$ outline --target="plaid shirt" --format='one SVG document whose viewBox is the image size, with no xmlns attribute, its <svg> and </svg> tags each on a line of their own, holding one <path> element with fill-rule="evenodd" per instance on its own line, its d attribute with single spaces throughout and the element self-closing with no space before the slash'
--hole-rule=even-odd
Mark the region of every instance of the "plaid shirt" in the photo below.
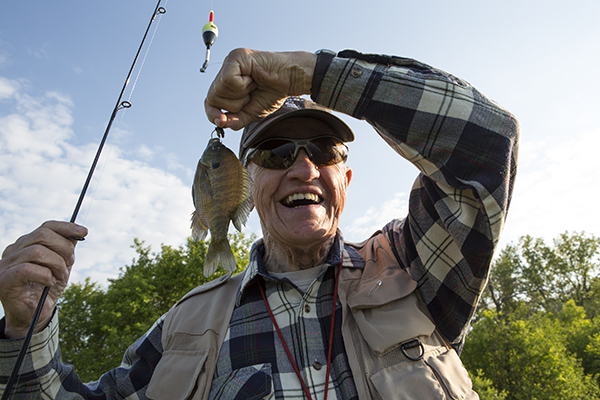
<svg viewBox="0 0 600 400">
<path fill-rule="evenodd" d="M 513 115 L 483 95 L 469 84 L 447 73 L 411 59 L 344 50 L 324 66 L 317 64 L 312 90 L 312 98 L 323 106 L 369 122 L 388 144 L 421 171 L 410 192 L 408 218 L 391 222 L 385 230 L 399 263 L 419 285 L 419 291 L 440 331 L 458 350 L 461 346 L 468 326 L 487 281 L 490 264 L 504 224 L 516 175 L 520 127 Z"/>
<path fill-rule="evenodd" d="M 323 270 L 304 294 L 290 280 L 270 277 L 263 263 L 264 246 L 261 240 L 253 246 L 249 266 L 244 277 L 226 336 L 219 355 L 210 395 L 210 399 L 245 399 L 254 396 L 261 398 L 272 392 L 277 399 L 304 399 L 303 390 L 279 338 L 258 287 L 258 280 L 264 282 L 266 296 L 278 325 L 313 399 L 322 398 L 325 388 L 329 342 L 336 267 L 341 263 L 342 240 L 340 234 L 331 249 Z M 356 390 L 345 352 L 341 332 L 342 306 L 337 300 L 328 395 L 329 399 L 358 399 Z M 344 267 L 361 268 L 364 262 L 354 249 L 344 253 Z"/>
<path fill-rule="evenodd" d="M 336 57 L 318 56 L 311 96 L 322 105 L 369 122 L 389 145 L 421 171 L 411 191 L 407 219 L 391 221 L 384 229 L 400 266 L 417 282 L 420 294 L 441 333 L 458 348 L 463 342 L 465 333 L 485 284 L 494 250 L 505 220 L 516 172 L 519 126 L 513 116 L 462 80 L 413 60 L 380 55 L 366 55 L 346 50 Z M 80 382 L 70 366 L 61 363 L 57 337 L 58 324 L 55 317 L 47 329 L 34 336 L 23 366 L 15 399 L 41 398 L 143 399 L 154 368 L 162 355 L 162 319 L 128 350 L 121 367 L 106 374 L 96 383 L 85 385 Z M 283 329 L 285 336 L 313 394 L 323 392 L 323 371 L 311 367 L 316 359 L 323 365 L 323 345 L 328 335 L 327 330 L 315 339 L 328 323 L 331 310 L 331 271 L 330 267 L 303 297 L 288 283 L 269 280 L 266 289 L 269 301 Z M 272 385 L 279 398 L 285 385 L 286 394 L 302 397 L 279 349 L 267 344 L 268 355 L 230 353 L 241 347 L 232 342 L 238 338 L 252 341 L 252 335 L 243 335 L 246 328 L 274 339 L 272 329 L 262 309 L 250 310 L 252 304 L 259 305 L 251 279 L 262 272 L 255 261 L 233 317 L 226 344 L 221 352 L 214 384 L 215 392 L 230 386 L 215 384 L 221 377 L 232 385 L 236 378 L 228 373 L 247 359 L 256 370 L 267 373 L 267 360 L 276 359 Z M 330 396 L 340 398 L 353 398 L 351 376 L 344 365 L 345 356 L 338 338 L 334 351 Z M 8 378 L 20 346 L 20 340 L 0 340 L 0 391 Z M 244 320 L 256 314 L 261 320 Z M 295 304 L 308 305 L 311 309 L 298 308 Z M 221 398 L 234 398 L 221 392 Z"/>
</svg>

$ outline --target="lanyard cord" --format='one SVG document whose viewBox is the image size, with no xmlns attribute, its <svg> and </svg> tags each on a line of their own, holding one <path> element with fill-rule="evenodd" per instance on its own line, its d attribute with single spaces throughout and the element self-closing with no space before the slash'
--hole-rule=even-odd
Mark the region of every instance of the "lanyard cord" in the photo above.
<svg viewBox="0 0 600 400">
<path fill-rule="evenodd" d="M 284 339 L 281 331 L 269 304 L 262 285 L 259 278 L 257 282 L 262 296 L 272 321 L 289 360 L 299 380 L 303 390 L 309 400 L 313 400 L 305 382 L 301 375 L 299 370 Z M 343 252 L 342 255 L 342 260 L 339 265 L 335 280 L 335 286 L 332 307 L 331 321 L 329 343 L 327 360 L 326 377 L 324 393 L 324 400 L 327 400 L 329 380 L 330 376 L 331 361 L 333 342 L 333 336 L 335 325 L 335 312 L 337 300 L 339 277 L 341 272 L 343 260 Z"/>
</svg>

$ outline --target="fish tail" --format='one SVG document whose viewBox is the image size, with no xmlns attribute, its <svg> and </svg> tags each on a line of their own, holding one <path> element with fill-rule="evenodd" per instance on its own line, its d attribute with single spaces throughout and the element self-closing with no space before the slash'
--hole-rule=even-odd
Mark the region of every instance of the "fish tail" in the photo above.
<svg viewBox="0 0 600 400">
<path fill-rule="evenodd" d="M 236 261 L 228 241 L 226 240 L 216 242 L 218 241 L 211 240 L 205 258 L 203 272 L 205 277 L 211 276 L 217 269 L 220 262 L 222 268 L 229 272 L 233 272 L 237 268 Z"/>
</svg>

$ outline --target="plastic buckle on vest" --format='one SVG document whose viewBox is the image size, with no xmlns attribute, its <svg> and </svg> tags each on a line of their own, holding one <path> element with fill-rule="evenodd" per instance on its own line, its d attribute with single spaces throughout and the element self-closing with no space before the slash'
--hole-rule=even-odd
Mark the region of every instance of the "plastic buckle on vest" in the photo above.
<svg viewBox="0 0 600 400">
<path fill-rule="evenodd" d="M 405 357 L 413 361 L 418 361 L 422 359 L 424 355 L 424 347 L 422 343 L 417 339 L 414 339 L 409 341 L 402 344 L 401 346 L 401 350 Z M 420 348 L 420 354 L 416 357 L 410 356 L 406 351 L 417 347 Z"/>
</svg>

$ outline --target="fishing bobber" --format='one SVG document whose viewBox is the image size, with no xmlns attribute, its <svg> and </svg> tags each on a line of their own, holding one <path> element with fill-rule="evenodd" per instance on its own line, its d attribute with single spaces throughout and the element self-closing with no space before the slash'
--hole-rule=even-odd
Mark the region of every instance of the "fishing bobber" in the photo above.
<svg viewBox="0 0 600 400">
<path fill-rule="evenodd" d="M 214 12 L 212 11 L 210 12 L 209 23 L 205 24 L 202 30 L 202 34 L 203 40 L 206 46 L 206 51 L 205 62 L 199 72 L 205 72 L 206 68 L 207 68 L 210 54 L 210 48 L 214 43 L 218 35 L 218 29 L 214 22 Z"/>
<path fill-rule="evenodd" d="M 202 36 L 205 44 L 209 49 L 215 41 L 218 36 L 218 29 L 214 22 L 214 12 L 212 11 L 210 12 L 209 23 L 205 24 L 202 30 Z"/>
</svg>

